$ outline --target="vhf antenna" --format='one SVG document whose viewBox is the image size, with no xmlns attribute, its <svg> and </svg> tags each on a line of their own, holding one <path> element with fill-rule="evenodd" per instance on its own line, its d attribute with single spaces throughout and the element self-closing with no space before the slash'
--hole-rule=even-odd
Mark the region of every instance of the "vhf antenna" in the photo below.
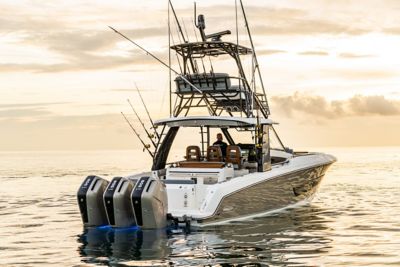
<svg viewBox="0 0 400 267">
<path fill-rule="evenodd" d="M 207 39 L 204 30 L 206 28 L 205 26 L 205 22 L 204 15 L 199 15 L 197 18 L 197 14 L 196 1 L 194 4 L 194 21 L 196 22 L 197 19 L 197 23 L 195 23 L 195 26 L 199 29 L 201 36 L 203 42 L 206 42 Z"/>
</svg>

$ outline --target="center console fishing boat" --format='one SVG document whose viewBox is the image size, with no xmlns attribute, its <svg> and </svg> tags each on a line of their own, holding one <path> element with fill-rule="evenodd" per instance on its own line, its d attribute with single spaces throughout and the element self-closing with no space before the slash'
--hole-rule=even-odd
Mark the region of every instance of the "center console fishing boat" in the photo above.
<svg viewBox="0 0 400 267">
<path fill-rule="evenodd" d="M 198 16 L 196 26 L 199 32 L 200 41 L 190 42 L 182 31 L 174 9 L 171 6 L 183 43 L 170 45 L 170 53 L 175 53 L 178 59 L 179 71 L 175 70 L 171 63 L 165 63 L 120 32 L 113 30 L 157 60 L 177 76 L 174 80 L 175 90 L 171 90 L 171 96 L 176 100 L 174 106 L 170 100 L 171 117 L 153 122 L 150 117 L 152 128 L 146 131 L 150 144 L 141 139 L 142 143 L 153 159 L 151 170 L 147 172 L 125 177 L 116 177 L 109 181 L 97 176 L 87 176 L 79 189 L 77 197 L 84 226 L 110 225 L 114 227 L 138 226 L 144 229 L 164 228 L 169 222 L 181 222 L 201 226 L 249 218 L 289 207 L 312 199 L 329 166 L 337 160 L 332 156 L 321 153 L 296 152 L 284 146 L 274 128 L 276 122 L 270 119 L 270 111 L 256 54 L 242 3 L 240 2 L 250 42 L 250 47 L 222 40 L 231 31 L 225 31 L 207 35 L 205 31 L 205 20 L 203 15 Z M 212 61 L 222 57 L 231 61 L 226 66 L 235 66 L 234 74 L 214 69 Z M 251 57 L 252 67 L 250 73 L 246 73 L 241 60 L 246 56 Z M 139 134 L 123 113 L 123 115 L 139 139 Z M 180 146 L 186 142 L 185 149 L 174 149 L 174 145 Z M 219 134 L 219 142 L 213 142 L 216 134 Z M 178 155 L 173 156 L 174 151 L 178 151 Z"/>
</svg>

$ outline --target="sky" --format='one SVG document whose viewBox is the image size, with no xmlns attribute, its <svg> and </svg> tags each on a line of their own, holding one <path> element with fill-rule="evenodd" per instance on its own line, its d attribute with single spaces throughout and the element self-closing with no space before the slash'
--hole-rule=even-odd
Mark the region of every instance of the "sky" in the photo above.
<svg viewBox="0 0 400 267">
<path fill-rule="evenodd" d="M 150 57 L 110 30 L 108 26 L 114 27 L 165 61 L 168 57 L 167 1 L 155 1 L 33 0 L 0 0 L 0 150 L 59 150 L 128 149 L 141 147 L 121 116 L 120 111 L 127 113 L 133 124 L 139 128 L 139 122 L 134 118 L 127 102 L 128 97 L 144 119 L 145 125 L 149 124 L 135 88 L 139 87 L 154 120 L 169 117 L 168 94 L 168 70 Z M 336 0 L 290 1 L 249 0 L 244 2 L 271 108 L 271 118 L 281 123 L 276 127 L 286 145 L 293 148 L 334 146 L 400 146 L 400 1 L 395 0 L 367 1 Z M 218 1 L 198 0 L 196 10 L 206 16 L 206 33 L 229 30 L 234 34 L 224 37 L 225 41 L 236 41 L 235 26 L 235 1 Z M 193 1 L 175 0 L 173 5 L 191 41 L 196 39 L 193 26 Z M 239 41 L 248 47 L 249 41 L 239 12 Z M 224 67 L 216 72 L 232 71 L 232 65 L 226 60 L 217 65 Z M 175 33 L 174 42 L 179 43 L 179 38 Z M 243 60 L 248 68 L 250 60 Z M 173 33 L 176 26 L 172 23 Z"/>
</svg>

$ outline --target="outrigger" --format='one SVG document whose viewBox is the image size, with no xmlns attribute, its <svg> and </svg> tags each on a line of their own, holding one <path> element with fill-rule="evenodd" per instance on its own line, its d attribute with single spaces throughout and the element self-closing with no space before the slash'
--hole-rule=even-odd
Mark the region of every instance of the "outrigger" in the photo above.
<svg viewBox="0 0 400 267">
<path fill-rule="evenodd" d="M 144 229 L 164 228 L 171 221 L 200 226 L 250 218 L 289 207 L 312 199 L 329 166 L 336 161 L 335 157 L 321 153 L 296 152 L 284 146 L 274 128 L 275 122 L 269 118 L 270 111 L 256 54 L 242 1 L 240 3 L 251 46 L 247 47 L 221 39 L 231 31 L 225 31 L 206 35 L 205 30 L 205 17 L 199 14 L 196 25 L 202 40 L 190 42 L 183 33 L 172 5 L 169 0 L 170 7 L 173 12 L 183 43 L 170 46 L 170 56 L 173 51 L 177 54 L 180 71 L 173 70 L 170 59 L 167 64 L 113 28 L 112 29 L 157 60 L 175 74 L 175 91 L 170 90 L 170 99 L 175 95 L 175 104 L 170 100 L 170 118 L 154 121 L 150 118 L 154 135 L 145 130 L 153 145 L 148 145 L 141 139 L 142 143 L 153 158 L 153 164 L 149 172 L 123 177 L 116 177 L 109 182 L 99 176 L 87 176 L 78 191 L 78 201 L 84 226 L 110 225 L 114 227 L 138 226 Z M 215 72 L 211 60 L 220 57 L 230 57 L 236 65 L 235 75 L 222 72 Z M 186 148 L 177 159 L 173 157 L 173 144 L 187 142 Z M 242 62 L 244 56 L 252 56 L 252 72 L 246 75 Z M 213 143 L 211 139 L 218 133 L 228 144 Z M 204 63 L 204 59 L 209 59 L 211 70 L 207 72 Z M 200 60 L 203 66 L 202 70 L 197 66 Z M 130 124 L 136 135 L 140 138 L 134 127 Z"/>
</svg>

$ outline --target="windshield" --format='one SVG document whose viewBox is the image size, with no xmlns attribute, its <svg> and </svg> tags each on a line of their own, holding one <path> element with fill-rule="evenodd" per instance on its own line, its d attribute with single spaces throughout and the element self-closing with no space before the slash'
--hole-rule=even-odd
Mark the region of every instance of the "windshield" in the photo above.
<svg viewBox="0 0 400 267">
<path fill-rule="evenodd" d="M 206 157 L 206 152 L 208 147 L 214 144 L 218 145 L 223 144 L 222 148 L 226 149 L 226 146 L 231 144 L 244 145 L 242 151 L 243 156 L 247 156 L 249 152 L 248 146 L 254 146 L 254 131 L 239 129 L 225 129 L 206 127 L 181 127 L 179 130 L 173 143 L 167 161 L 169 163 L 177 162 L 185 159 L 186 151 L 187 147 L 192 146 L 198 146 L 200 150 L 202 159 Z"/>
</svg>

